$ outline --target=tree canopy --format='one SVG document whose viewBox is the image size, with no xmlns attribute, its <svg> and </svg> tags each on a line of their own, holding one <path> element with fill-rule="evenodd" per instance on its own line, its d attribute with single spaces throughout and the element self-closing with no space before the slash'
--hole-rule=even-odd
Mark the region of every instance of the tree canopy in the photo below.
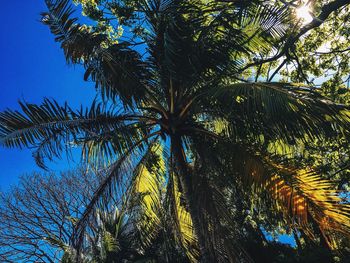
<svg viewBox="0 0 350 263">
<path fill-rule="evenodd" d="M 80 252 L 83 248 L 89 225 L 101 200 L 111 196 L 119 187 L 132 196 L 141 193 L 148 194 L 144 200 L 146 207 L 151 208 L 161 205 L 169 228 L 176 248 L 192 262 L 249 262 L 257 260 L 246 245 L 239 243 L 251 233 L 256 233 L 257 240 L 264 243 L 262 230 L 283 231 L 293 234 L 299 248 L 322 246 L 329 250 L 330 257 L 346 251 L 350 230 L 350 206 L 348 196 L 349 135 L 350 113 L 348 102 L 348 90 L 344 84 L 348 82 L 348 17 L 350 2 L 345 0 L 323 1 L 278 1 L 150 0 L 91 0 L 73 1 L 87 18 L 80 18 L 70 0 L 46 0 L 48 10 L 42 14 L 42 22 L 48 26 L 63 50 L 68 64 L 82 65 L 85 69 L 84 79 L 95 82 L 97 97 L 90 107 L 74 110 L 66 104 L 61 106 L 54 100 L 45 99 L 41 105 L 20 102 L 22 111 L 6 110 L 0 114 L 0 143 L 6 147 L 34 147 L 33 154 L 39 166 L 46 169 L 45 161 L 51 160 L 74 147 L 80 147 L 83 159 L 89 166 L 103 170 L 105 174 L 74 227 L 71 239 L 77 260 L 83 260 Z M 298 8 L 306 8 L 311 20 L 298 16 Z M 156 224 L 161 218 L 150 211 L 148 217 Z M 321 76 L 325 77 L 319 88 L 313 79 Z M 174 258 L 167 257 L 166 261 L 173 262 Z M 91 24 L 79 22 L 87 19 Z"/>
</svg>

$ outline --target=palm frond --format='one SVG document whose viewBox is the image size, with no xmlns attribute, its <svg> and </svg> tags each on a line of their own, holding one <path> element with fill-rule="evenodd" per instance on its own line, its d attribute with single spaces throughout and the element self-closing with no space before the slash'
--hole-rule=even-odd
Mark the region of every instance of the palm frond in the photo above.
<svg viewBox="0 0 350 263">
<path fill-rule="evenodd" d="M 251 29 L 252 24 L 255 28 L 254 33 L 250 35 L 251 37 L 247 40 L 255 42 L 253 38 L 264 40 L 260 43 L 267 42 L 271 45 L 273 40 L 278 40 L 285 36 L 286 32 L 288 29 L 288 25 L 290 22 L 290 10 L 284 6 L 280 7 L 276 5 L 272 5 L 268 3 L 253 3 L 247 8 L 240 10 L 240 19 L 239 23 L 244 31 L 246 27 Z"/>
<path fill-rule="evenodd" d="M 297 226 L 311 236 L 313 231 L 311 223 L 315 221 L 322 234 L 326 237 L 326 241 L 331 249 L 335 249 L 335 240 L 332 239 L 332 234 L 336 232 L 348 235 L 350 234 L 350 204 L 341 197 L 341 192 L 336 189 L 335 183 L 326 179 L 311 169 L 297 169 L 289 168 L 283 165 L 274 163 L 268 160 L 269 165 L 275 168 L 277 173 L 262 173 L 263 170 L 258 171 L 251 165 L 251 175 L 249 179 L 255 185 L 256 189 L 265 190 L 276 201 L 278 209 L 283 212 L 292 226 Z"/>
<path fill-rule="evenodd" d="M 129 48 L 127 43 L 120 43 L 109 47 L 100 51 L 92 59 L 85 61 L 84 65 L 86 69 L 84 79 L 88 80 L 89 78 L 96 83 L 96 87 L 100 92 L 103 98 L 117 100 L 119 97 L 126 105 L 131 106 L 135 101 L 139 103 L 151 89 L 151 82 L 149 82 L 151 74 L 148 69 L 148 64 L 141 59 L 141 55 L 137 52 Z"/>
<path fill-rule="evenodd" d="M 20 105 L 23 112 L 8 110 L 0 113 L 0 144 L 6 147 L 35 147 L 34 155 L 39 166 L 44 167 L 44 158 L 52 159 L 54 157 L 59 157 L 62 150 L 68 150 L 75 145 L 81 145 L 86 148 L 88 154 L 97 152 L 92 149 L 97 148 L 104 151 L 105 155 L 120 153 L 124 147 L 142 137 L 140 131 L 143 129 L 125 123 L 129 118 L 125 115 L 118 114 L 113 108 L 107 109 L 101 103 L 94 102 L 89 109 L 82 109 L 75 112 L 66 104 L 62 107 L 54 100 L 45 99 L 41 105 L 37 105 L 21 102 Z M 113 142 L 113 144 L 107 144 L 107 142 Z M 94 140 L 93 144 L 89 143 Z"/>
<path fill-rule="evenodd" d="M 197 242 L 197 238 L 194 232 L 193 224 L 191 216 L 187 210 L 183 203 L 184 197 L 180 190 L 180 186 L 177 177 L 171 174 L 169 180 L 169 185 L 168 196 L 170 208 L 172 215 L 172 220 L 174 223 L 172 227 L 176 234 L 177 241 L 182 248 L 183 248 L 191 262 L 198 262 L 199 255 L 199 251 Z"/>
<path fill-rule="evenodd" d="M 210 101 L 210 107 L 209 114 L 220 116 L 231 128 L 227 130 L 234 136 L 248 136 L 241 133 L 247 131 L 254 133 L 258 137 L 262 135 L 268 138 L 282 139 L 288 142 L 298 139 L 306 140 L 317 138 L 321 139 L 325 137 L 330 138 L 339 135 L 343 135 L 347 133 L 347 126 L 349 122 L 348 111 L 346 106 L 333 103 L 325 99 L 314 90 L 307 88 L 299 87 L 295 85 L 280 83 L 240 83 L 212 89 L 209 93 L 211 99 L 215 98 L 216 102 Z M 214 107 L 218 107 L 217 112 Z M 204 104 L 209 106 L 205 101 Z"/>
<path fill-rule="evenodd" d="M 94 34 L 85 29 L 82 25 L 77 24 L 78 18 L 71 18 L 74 12 L 69 0 L 46 0 L 46 4 L 48 8 L 48 12 L 42 13 L 42 22 L 50 28 L 52 34 L 55 35 L 55 41 L 61 43 L 61 48 L 63 49 L 67 62 L 75 64 L 78 63 L 82 63 L 90 59 L 100 47 L 101 43 L 106 40 L 106 36 L 102 34 Z"/>
<path fill-rule="evenodd" d="M 129 43 L 125 42 L 119 43 L 110 43 L 107 33 L 97 31 L 88 28 L 77 23 L 78 18 L 71 18 L 73 10 L 69 0 L 47 0 L 46 3 L 49 11 L 42 14 L 42 22 L 49 27 L 52 33 L 56 36 L 55 40 L 60 43 L 68 63 L 79 64 L 83 64 L 85 68 L 84 80 L 91 78 L 96 84 L 96 88 L 100 90 L 102 97 L 116 100 L 118 96 L 127 105 L 131 106 L 134 99 L 138 102 L 142 99 L 146 91 L 149 87 L 147 81 L 149 74 L 147 65 L 142 61 L 141 56 L 138 52 L 128 47 Z"/>
<path fill-rule="evenodd" d="M 125 186 L 125 181 L 127 184 L 130 178 L 132 173 L 137 166 L 139 161 L 131 158 L 138 148 L 140 153 L 142 163 L 142 156 L 147 154 L 151 148 L 145 147 L 146 141 L 159 133 L 155 133 L 148 136 L 137 142 L 133 145 L 114 163 L 108 168 L 107 174 L 94 193 L 93 197 L 91 198 L 90 202 L 86 207 L 82 216 L 76 224 L 75 227 L 75 232 L 72 237 L 72 241 L 75 248 L 79 251 L 82 245 L 85 232 L 90 217 L 98 204 L 100 200 L 107 196 L 111 197 L 118 188 L 118 184 L 120 188 L 128 188 L 128 184 Z M 153 139 L 157 141 L 157 138 Z"/>
<path fill-rule="evenodd" d="M 165 165 L 163 160 L 159 154 L 159 150 L 161 150 L 161 145 L 157 144 L 154 144 L 148 153 L 139 164 L 135 172 L 131 190 L 134 195 L 140 196 L 141 200 L 142 219 L 139 223 L 139 230 L 141 234 L 141 239 L 145 248 L 149 247 L 159 234 L 161 223 L 161 215 L 159 214 L 162 210 L 162 193 L 165 182 Z"/>
<path fill-rule="evenodd" d="M 166 172 L 166 162 L 164 158 L 164 150 L 163 146 L 159 144 L 155 144 L 140 163 L 135 174 L 132 190 L 132 195 L 141 195 L 141 203 L 142 216 L 138 223 L 142 237 L 141 238 L 144 248 L 146 251 L 160 238 L 167 248 L 168 252 L 167 260 L 173 260 L 173 252 L 181 248 L 180 254 L 187 255 L 186 258 L 192 262 L 197 262 L 199 256 L 197 246 L 197 241 L 193 231 L 191 216 L 183 205 L 180 191 L 178 189 L 178 184 L 172 181 L 177 179 Z"/>
</svg>

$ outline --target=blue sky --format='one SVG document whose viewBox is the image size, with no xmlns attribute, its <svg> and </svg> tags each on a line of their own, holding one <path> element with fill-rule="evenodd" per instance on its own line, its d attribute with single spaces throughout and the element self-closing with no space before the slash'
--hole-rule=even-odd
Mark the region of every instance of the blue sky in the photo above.
<svg viewBox="0 0 350 263">
<path fill-rule="evenodd" d="M 50 33 L 48 28 L 40 23 L 40 13 L 45 10 L 44 0 L 27 1 L 21 0 L 4 1 L 0 10 L 0 30 L 1 34 L 0 49 L 2 51 L 0 69 L 0 112 L 7 108 L 18 109 L 18 99 L 34 103 L 40 103 L 44 97 L 54 98 L 61 103 L 68 101 L 71 106 L 89 105 L 95 95 L 93 84 L 83 81 L 83 70 L 79 67 L 67 66 L 59 44 L 54 42 L 54 38 Z M 4 190 L 10 185 L 15 183 L 20 175 L 33 171 L 41 171 L 36 166 L 29 150 L 8 149 L 0 148 L 0 189 Z M 68 168 L 67 160 L 63 160 L 49 166 L 53 171 L 62 168 Z"/>
</svg>

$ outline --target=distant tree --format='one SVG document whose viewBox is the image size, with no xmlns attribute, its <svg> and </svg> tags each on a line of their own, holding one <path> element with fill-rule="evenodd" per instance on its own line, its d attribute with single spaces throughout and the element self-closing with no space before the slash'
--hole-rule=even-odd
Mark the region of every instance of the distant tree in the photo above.
<svg viewBox="0 0 350 263">
<path fill-rule="evenodd" d="M 8 192 L 2 192 L 0 196 L 0 262 L 57 262 L 62 256 L 64 247 L 69 247 L 74 228 L 74 218 L 80 218 L 83 208 L 88 204 L 98 181 L 95 175 L 80 170 L 73 172 L 64 172 L 59 175 L 49 174 L 45 176 L 38 173 L 27 175 L 20 178 L 19 185 L 11 188 Z"/>
</svg>

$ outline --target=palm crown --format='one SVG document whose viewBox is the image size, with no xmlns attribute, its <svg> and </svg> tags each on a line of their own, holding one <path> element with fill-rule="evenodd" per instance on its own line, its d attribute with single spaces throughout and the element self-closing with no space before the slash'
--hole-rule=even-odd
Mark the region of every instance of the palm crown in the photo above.
<svg viewBox="0 0 350 263">
<path fill-rule="evenodd" d="M 297 146 L 311 144 L 316 140 L 348 140 L 349 111 L 346 106 L 333 103 L 320 95 L 315 89 L 284 83 L 242 83 L 238 81 L 242 70 L 257 50 L 271 50 L 290 33 L 290 10 L 283 7 L 274 7 L 262 1 L 210 1 L 158 0 L 120 1 L 82 1 L 85 13 L 98 22 L 90 27 L 78 24 L 68 0 L 46 0 L 48 11 L 42 15 L 44 24 L 48 25 L 63 49 L 68 63 L 82 64 L 86 70 L 85 77 L 94 81 L 102 102 L 95 101 L 90 108 L 74 111 L 68 105 L 60 106 L 54 101 L 46 99 L 41 105 L 20 103 L 23 112 L 8 110 L 0 114 L 0 133 L 2 146 L 21 147 L 35 146 L 34 155 L 38 165 L 45 168 L 44 159 L 58 157 L 62 151 L 74 145 L 81 145 L 83 155 L 87 161 L 107 164 L 109 173 L 99 187 L 76 228 L 75 245 L 81 241 L 86 222 L 101 196 L 112 192 L 114 183 L 129 185 L 138 176 L 127 176 L 125 171 L 136 171 L 145 166 L 149 176 L 154 172 L 146 167 L 158 164 L 165 187 L 162 194 L 167 196 L 173 225 L 184 238 L 179 238 L 180 243 L 189 245 L 188 237 L 197 239 L 202 262 L 230 261 L 243 251 L 231 249 L 238 246 L 229 223 L 233 220 L 229 200 L 239 188 L 250 187 L 259 194 L 266 193 L 275 201 L 269 202 L 285 215 L 290 225 L 300 227 L 311 237 L 318 228 L 330 248 L 335 246 L 332 234 L 335 230 L 348 234 L 350 206 L 344 202 L 333 184 L 310 168 L 301 169 L 294 160 L 302 155 Z M 193 237 L 186 236 L 178 209 L 188 210 Z M 287 154 L 277 150 L 280 144 L 296 146 Z M 117 23 L 130 31 L 122 35 L 113 23 Z"/>
</svg>

